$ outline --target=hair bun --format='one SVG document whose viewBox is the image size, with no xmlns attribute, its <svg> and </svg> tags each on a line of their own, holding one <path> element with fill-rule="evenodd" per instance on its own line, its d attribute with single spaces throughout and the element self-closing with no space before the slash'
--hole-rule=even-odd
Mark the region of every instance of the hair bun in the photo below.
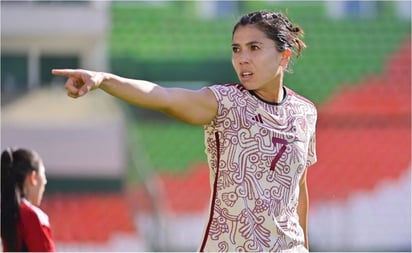
<svg viewBox="0 0 412 253">
<path fill-rule="evenodd" d="M 298 33 L 301 32 L 301 28 L 297 26 L 292 26 L 288 27 L 288 30 L 294 33 Z"/>
</svg>

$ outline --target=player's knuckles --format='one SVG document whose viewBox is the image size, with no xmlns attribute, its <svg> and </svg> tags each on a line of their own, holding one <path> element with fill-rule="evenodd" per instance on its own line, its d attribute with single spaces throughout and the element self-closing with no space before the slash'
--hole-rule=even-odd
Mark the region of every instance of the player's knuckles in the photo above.
<svg viewBox="0 0 412 253">
<path fill-rule="evenodd" d="M 78 98 L 78 97 L 77 93 L 67 92 L 67 95 L 72 98 Z"/>
<path fill-rule="evenodd" d="M 79 90 L 72 84 L 66 84 L 65 87 L 66 90 L 71 93 L 75 93 Z"/>
<path fill-rule="evenodd" d="M 76 86 L 77 88 L 77 83 L 76 81 L 72 79 L 68 79 L 65 84 L 65 88 L 68 90 L 73 90 L 77 89 Z"/>
</svg>

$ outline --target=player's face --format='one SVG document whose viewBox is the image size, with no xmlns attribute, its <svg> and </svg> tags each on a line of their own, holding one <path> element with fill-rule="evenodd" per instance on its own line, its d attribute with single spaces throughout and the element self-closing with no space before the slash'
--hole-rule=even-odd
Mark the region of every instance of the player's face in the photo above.
<svg viewBox="0 0 412 253">
<path fill-rule="evenodd" d="M 47 180 L 45 172 L 45 168 L 43 162 L 40 161 L 38 173 L 37 171 L 36 176 L 36 180 L 37 182 L 32 189 L 33 193 L 33 197 L 31 201 L 32 203 L 33 204 L 39 206 L 41 203 L 46 184 L 47 184 Z"/>
<path fill-rule="evenodd" d="M 239 26 L 234 33 L 232 41 L 232 63 L 240 81 L 245 88 L 249 90 L 264 90 L 269 91 L 276 88 L 275 84 L 279 82 L 281 68 L 279 67 L 282 59 L 282 54 L 277 49 L 274 41 L 270 39 L 261 31 L 253 25 L 248 25 L 244 26 Z"/>
</svg>

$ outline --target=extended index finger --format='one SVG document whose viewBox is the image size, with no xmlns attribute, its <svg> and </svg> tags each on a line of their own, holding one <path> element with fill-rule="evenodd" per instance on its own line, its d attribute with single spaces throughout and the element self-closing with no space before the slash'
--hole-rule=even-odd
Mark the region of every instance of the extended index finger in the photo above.
<svg viewBox="0 0 412 253">
<path fill-rule="evenodd" d="M 76 70 L 72 69 L 52 69 L 51 73 L 54 75 L 66 77 L 70 77 L 71 75 L 75 74 Z"/>
</svg>

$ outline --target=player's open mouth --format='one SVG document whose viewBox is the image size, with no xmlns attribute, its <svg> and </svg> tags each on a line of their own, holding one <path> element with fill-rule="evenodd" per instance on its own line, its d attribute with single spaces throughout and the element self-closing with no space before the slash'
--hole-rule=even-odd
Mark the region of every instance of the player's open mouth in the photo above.
<svg viewBox="0 0 412 253">
<path fill-rule="evenodd" d="M 249 77 L 253 75 L 253 73 L 251 72 L 242 72 L 241 75 L 243 77 Z"/>
<path fill-rule="evenodd" d="M 253 73 L 248 71 L 244 71 L 246 72 L 240 72 L 240 77 L 239 77 L 241 81 L 248 81 L 252 79 L 253 75 Z"/>
</svg>

